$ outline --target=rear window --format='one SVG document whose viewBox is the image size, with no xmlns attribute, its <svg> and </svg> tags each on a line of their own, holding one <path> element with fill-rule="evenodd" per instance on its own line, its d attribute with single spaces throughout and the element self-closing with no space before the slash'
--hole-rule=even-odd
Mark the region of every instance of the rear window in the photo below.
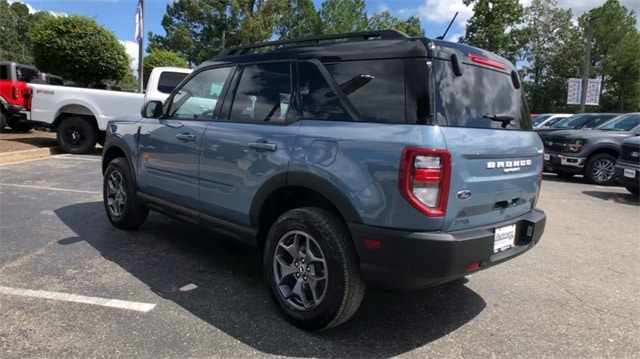
<svg viewBox="0 0 640 359">
<path fill-rule="evenodd" d="M 510 74 L 480 66 L 461 63 L 462 76 L 455 75 L 450 61 L 443 61 L 435 60 L 434 65 L 436 77 L 437 124 L 456 127 L 493 128 L 502 128 L 503 121 L 492 120 L 488 117 L 503 119 L 511 119 L 505 129 L 531 129 L 532 125 L 530 116 L 522 90 L 515 88 L 513 79 Z"/>
<path fill-rule="evenodd" d="M 177 86 L 188 74 L 179 72 L 167 72 L 162 73 L 159 78 L 158 89 L 159 92 L 167 94 L 170 94 Z"/>
</svg>

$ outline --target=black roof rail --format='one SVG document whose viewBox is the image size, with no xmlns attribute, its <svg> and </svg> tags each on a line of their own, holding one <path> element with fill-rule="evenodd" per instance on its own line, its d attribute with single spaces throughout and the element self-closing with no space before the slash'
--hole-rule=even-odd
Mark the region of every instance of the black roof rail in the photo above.
<svg viewBox="0 0 640 359">
<path fill-rule="evenodd" d="M 309 37 L 296 39 L 275 41 L 224 49 L 216 57 L 239 55 L 250 53 L 254 49 L 265 47 L 279 47 L 285 45 L 299 45 L 311 43 L 320 43 L 324 41 L 336 40 L 359 41 L 364 41 L 378 39 L 394 39 L 409 38 L 410 36 L 398 30 L 382 30 L 378 31 L 359 32 L 338 34 L 311 36 Z"/>
</svg>

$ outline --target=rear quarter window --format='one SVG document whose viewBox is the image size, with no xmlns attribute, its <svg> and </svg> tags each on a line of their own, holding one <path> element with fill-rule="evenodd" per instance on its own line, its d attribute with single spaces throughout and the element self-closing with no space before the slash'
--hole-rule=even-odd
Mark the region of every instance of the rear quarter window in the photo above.
<svg viewBox="0 0 640 359">
<path fill-rule="evenodd" d="M 434 66 L 436 82 L 437 124 L 456 127 L 491 128 L 502 129 L 502 122 L 494 121 L 484 116 L 501 115 L 511 116 L 513 119 L 505 129 L 532 129 L 532 124 L 522 89 L 516 89 L 510 74 L 503 71 L 497 71 L 483 66 L 461 63 L 462 75 L 457 77 L 453 72 L 450 61 L 434 60 Z"/>
<path fill-rule="evenodd" d="M 378 60 L 346 61 L 337 63 L 325 63 L 324 65 L 340 87 L 356 110 L 362 121 L 369 122 L 398 123 L 405 123 L 405 88 L 404 61 L 399 59 Z"/>
</svg>

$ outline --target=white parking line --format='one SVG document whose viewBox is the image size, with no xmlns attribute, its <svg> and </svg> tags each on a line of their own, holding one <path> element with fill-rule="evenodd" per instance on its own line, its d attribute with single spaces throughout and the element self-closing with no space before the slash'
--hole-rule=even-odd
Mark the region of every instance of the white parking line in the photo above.
<svg viewBox="0 0 640 359">
<path fill-rule="evenodd" d="M 79 303 L 129 310 L 144 312 L 148 312 L 154 308 L 156 304 L 136 302 L 127 301 L 115 299 L 111 299 L 70 294 L 37 290 L 32 290 L 15 288 L 0 286 L 0 294 L 14 295 L 35 298 L 40 298 Z"/>
<path fill-rule="evenodd" d="M 5 186 L 14 187 L 25 188 L 40 189 L 56 191 L 72 192 L 77 193 L 97 194 L 101 194 L 103 192 L 97 191 L 91 191 L 75 190 L 58 188 L 46 187 L 42 186 L 24 185 L 10 184 L 4 183 L 0 183 L 0 186 Z"/>
</svg>

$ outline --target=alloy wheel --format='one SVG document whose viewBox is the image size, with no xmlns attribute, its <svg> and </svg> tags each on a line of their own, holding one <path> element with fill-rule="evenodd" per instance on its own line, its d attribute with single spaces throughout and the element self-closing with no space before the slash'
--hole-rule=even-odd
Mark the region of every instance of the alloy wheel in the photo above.
<svg viewBox="0 0 640 359">
<path fill-rule="evenodd" d="M 114 171 L 109 174 L 107 185 L 107 205 L 109 212 L 112 217 L 119 217 L 123 215 L 125 209 L 126 201 L 126 192 L 124 186 L 124 182 L 122 174 L 118 171 Z"/>
<path fill-rule="evenodd" d="M 327 263 L 323 252 L 317 241 L 308 233 L 298 230 L 294 230 L 286 233 L 278 240 L 273 257 L 273 271 L 279 295 L 290 308 L 300 311 L 308 311 L 314 309 L 321 303 L 327 292 L 328 284 L 328 276 Z"/>
</svg>

